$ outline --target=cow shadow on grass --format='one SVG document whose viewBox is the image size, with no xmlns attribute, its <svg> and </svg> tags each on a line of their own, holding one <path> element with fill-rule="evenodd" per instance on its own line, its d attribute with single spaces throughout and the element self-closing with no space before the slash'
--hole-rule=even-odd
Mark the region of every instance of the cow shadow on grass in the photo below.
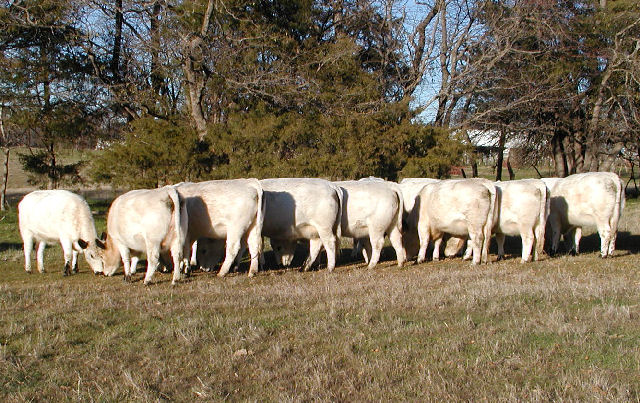
<svg viewBox="0 0 640 403">
<path fill-rule="evenodd" d="M 622 255 L 640 253 L 640 235 L 632 234 L 627 231 L 619 231 L 617 237 L 615 246 L 617 251 L 626 251 Z M 581 237 L 580 246 L 580 253 L 600 253 L 601 242 L 599 234 L 595 232 Z M 570 234 L 560 241 L 557 254 L 561 255 L 566 254 L 570 254 L 573 245 L 573 241 Z M 550 242 L 548 239 L 545 243 L 545 250 L 548 254 L 550 251 Z"/>
<path fill-rule="evenodd" d="M 304 240 L 297 242 L 294 257 L 291 265 L 287 267 L 283 267 L 276 259 L 275 253 L 271 250 L 267 250 L 263 252 L 264 260 L 264 265 L 260 267 L 260 272 L 273 272 L 285 270 L 301 270 L 305 262 L 309 255 L 309 242 Z M 336 263 L 336 267 L 348 265 L 358 264 L 367 265 L 360 253 L 356 258 L 352 257 L 352 248 L 344 247 L 337 250 Z M 395 263 L 396 259 L 395 250 L 390 246 L 385 246 L 382 250 L 379 265 L 387 262 L 391 262 Z M 326 253 L 324 248 L 309 271 L 326 270 L 327 262 Z M 238 266 L 232 268 L 231 272 L 242 274 L 248 273 L 250 262 L 248 255 L 244 255 Z M 215 274 L 219 270 L 220 264 L 217 264 L 215 269 L 210 272 Z"/>
<path fill-rule="evenodd" d="M 1 252 L 10 251 L 20 251 L 24 248 L 23 247 L 22 243 L 10 242 L 0 242 L 0 254 Z"/>
</svg>

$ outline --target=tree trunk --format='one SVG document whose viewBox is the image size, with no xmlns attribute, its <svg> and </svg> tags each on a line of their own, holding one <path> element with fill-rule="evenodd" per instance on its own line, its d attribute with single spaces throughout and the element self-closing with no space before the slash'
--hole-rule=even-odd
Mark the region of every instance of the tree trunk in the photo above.
<svg viewBox="0 0 640 403">
<path fill-rule="evenodd" d="M 151 48 L 151 67 L 150 76 L 152 88 L 155 95 L 161 95 L 163 81 L 158 71 L 159 67 L 160 34 L 159 31 L 159 17 L 161 9 L 161 4 L 156 0 L 153 5 L 150 26 Z"/>
<path fill-rule="evenodd" d="M 563 141 L 564 135 L 557 131 L 556 131 L 551 139 L 552 153 L 554 163 L 554 167 L 556 176 L 560 177 L 564 177 L 568 176 L 568 169 L 565 152 L 564 153 Z"/>
<path fill-rule="evenodd" d="M 50 143 L 49 147 L 50 157 L 50 162 L 48 180 L 48 189 L 56 189 L 58 186 L 57 174 L 56 169 L 56 160 L 54 144 Z"/>
<path fill-rule="evenodd" d="M 448 98 L 450 75 L 447 64 L 449 49 L 448 50 L 449 44 L 447 28 L 447 10 L 446 3 L 441 0 L 439 5 L 441 32 L 440 55 L 439 54 L 441 79 L 440 92 L 438 96 L 438 108 L 434 123 L 438 126 L 443 126 Z"/>
<path fill-rule="evenodd" d="M 606 155 L 601 165 L 598 167 L 600 171 L 608 172 L 612 171 L 614 163 L 615 163 L 616 159 L 624 147 L 624 142 L 619 142 L 615 143 L 611 152 Z"/>
<path fill-rule="evenodd" d="M 198 135 L 200 141 L 203 141 L 207 133 L 207 120 L 205 115 L 204 94 L 205 87 L 209 72 L 206 67 L 203 52 L 206 45 L 203 40 L 209 29 L 210 22 L 214 6 L 214 0 L 209 0 L 199 34 L 193 35 L 186 45 L 185 60 L 183 64 L 183 68 L 185 72 L 187 88 L 187 96 L 192 118 L 196 127 Z"/>
<path fill-rule="evenodd" d="M 2 186 L 2 190 L 0 196 L 0 210 L 5 211 L 8 206 L 8 203 L 6 199 L 7 186 L 8 182 L 9 170 L 9 162 L 10 148 L 4 146 L 3 151 L 5 159 L 4 164 L 4 168 Z"/>
<path fill-rule="evenodd" d="M 8 144 L 8 140 L 6 134 L 4 124 L 4 106 L 0 104 L 0 135 L 2 136 L 3 152 L 5 157 L 4 164 L 3 180 L 2 185 L 2 189 L 0 195 L 0 211 L 5 211 L 8 206 L 6 199 L 6 195 L 9 172 L 9 163 L 10 147 L 6 144 Z"/>
<path fill-rule="evenodd" d="M 498 148 L 498 152 L 496 166 L 496 181 L 502 181 L 502 167 L 504 159 L 504 148 L 506 140 L 506 132 L 501 130 L 500 134 Z"/>
<path fill-rule="evenodd" d="M 508 170 L 509 176 L 509 180 L 515 180 L 516 177 L 514 172 L 510 163 L 510 150 L 507 155 L 506 164 Z"/>
<path fill-rule="evenodd" d="M 114 41 L 111 61 L 110 65 L 113 81 L 118 84 L 121 80 L 119 69 L 122 44 L 123 13 L 122 10 L 122 0 L 115 0 L 115 22 Z"/>
</svg>

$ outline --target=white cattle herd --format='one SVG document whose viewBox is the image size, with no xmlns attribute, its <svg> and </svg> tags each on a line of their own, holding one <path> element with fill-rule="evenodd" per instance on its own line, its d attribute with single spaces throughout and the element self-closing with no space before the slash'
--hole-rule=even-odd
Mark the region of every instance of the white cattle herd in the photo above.
<svg viewBox="0 0 640 403">
<path fill-rule="evenodd" d="M 417 264 L 425 261 L 428 247 L 433 240 L 433 260 L 439 260 L 443 239 L 458 238 L 459 250 L 468 241 L 464 259 L 472 258 L 472 264 L 487 263 L 490 238 L 495 233 L 498 246 L 498 260 L 503 257 L 505 235 L 520 236 L 522 240 L 521 262 L 540 259 L 544 243 L 546 226 L 552 252 L 557 252 L 560 235 L 568 236 L 577 254 L 583 226 L 596 227 L 601 240 L 601 257 L 611 256 L 615 247 L 618 222 L 624 206 L 624 188 L 617 174 L 599 172 L 572 175 L 565 178 L 526 179 L 495 183 L 485 179 L 450 179 L 407 178 L 398 183 L 375 178 L 336 182 L 313 178 L 241 179 L 186 183 L 149 190 L 133 190 L 116 198 L 109 209 L 106 235 L 98 239 L 89 206 L 82 197 L 65 190 L 41 190 L 27 194 L 18 205 L 19 227 L 24 244 L 25 270 L 31 272 L 31 254 L 34 242 L 38 242 L 37 265 L 39 271 L 44 273 L 43 256 L 46 243 L 61 242 L 65 260 L 64 273 L 77 272 L 77 253 L 83 253 L 94 274 L 114 275 L 122 261 L 126 281 L 130 280 L 141 254 L 146 255 L 147 267 L 144 284 L 149 284 L 163 255 L 173 264 L 173 284 L 180 279 L 182 271 L 193 265 L 211 269 L 225 256 L 218 275 L 223 277 L 248 248 L 250 257 L 249 276 L 254 276 L 263 264 L 263 237 L 269 238 L 276 260 L 284 266 L 291 265 L 297 244 L 301 239 L 309 243 L 309 256 L 303 266 L 305 271 L 313 265 L 322 248 L 326 251 L 328 272 L 334 271 L 341 237 L 353 238 L 355 252 L 361 251 L 370 269 L 377 265 L 386 235 L 395 251 L 398 267 L 417 255 Z"/>
</svg>

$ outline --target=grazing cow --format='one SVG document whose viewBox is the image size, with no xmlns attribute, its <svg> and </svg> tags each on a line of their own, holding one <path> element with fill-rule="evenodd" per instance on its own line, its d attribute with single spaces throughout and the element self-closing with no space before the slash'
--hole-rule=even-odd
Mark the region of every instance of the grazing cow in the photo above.
<svg viewBox="0 0 640 403">
<path fill-rule="evenodd" d="M 186 255 L 194 242 L 201 238 L 226 241 L 225 258 L 217 275 L 223 277 L 228 273 L 236 257 L 240 257 L 245 245 L 248 247 L 251 259 L 248 276 L 252 277 L 258 272 L 260 255 L 262 251 L 262 232 L 265 209 L 262 186 L 257 179 L 236 179 L 232 180 L 215 180 L 197 183 L 182 183 L 175 186 L 178 191 L 186 200 L 189 222 L 185 246 Z M 192 252 L 192 263 L 195 258 L 196 254 Z M 211 261 L 213 258 L 202 258 Z"/>
<path fill-rule="evenodd" d="M 423 178 L 405 178 L 399 184 L 403 197 L 403 206 L 404 210 L 402 227 L 403 231 L 403 244 L 407 258 L 414 258 L 418 253 L 420 244 L 418 234 L 418 222 L 420 206 L 420 201 L 417 196 L 425 185 L 431 183 L 439 182 L 439 179 Z"/>
<path fill-rule="evenodd" d="M 618 176 L 614 173 L 604 172 L 591 172 L 572 175 L 565 178 L 543 178 L 551 193 L 550 213 L 548 219 L 551 230 L 551 247 L 552 253 L 557 252 L 560 235 L 574 232 L 573 250 L 578 253 L 583 226 L 596 226 L 601 240 L 601 257 L 612 256 L 615 249 L 615 244 L 619 219 L 624 207 L 624 187 Z"/>
<path fill-rule="evenodd" d="M 278 261 L 285 266 L 289 266 L 292 262 L 297 240 L 302 239 L 308 239 L 310 246 L 310 254 L 302 269 L 308 270 L 315 261 L 323 245 L 327 254 L 327 268 L 329 272 L 334 271 L 338 241 L 341 234 L 341 223 L 343 199 L 342 190 L 337 186 L 323 179 L 307 178 L 279 178 L 261 180 L 266 201 L 266 210 L 262 235 L 270 238 L 271 245 Z"/>
<path fill-rule="evenodd" d="M 439 260 L 440 247 L 445 233 L 457 237 L 468 237 L 473 255 L 473 264 L 488 263 L 488 246 L 493 225 L 497 218 L 495 214 L 496 202 L 496 190 L 489 180 L 472 179 L 449 180 L 431 183 L 424 186 L 415 200 L 419 203 L 418 230 L 420 242 L 420 248 L 417 262 L 422 263 L 426 257 L 426 252 L 430 239 L 434 239 L 433 261 Z"/>
<path fill-rule="evenodd" d="M 171 185 L 162 188 L 149 190 L 134 190 L 126 193 L 116 198 L 110 207 L 107 219 L 107 236 L 103 254 L 105 275 L 112 276 L 118 268 L 120 258 L 124 266 L 125 281 L 130 281 L 132 273 L 132 262 L 134 268 L 137 261 L 137 255 L 143 252 L 147 254 L 147 269 L 143 284 L 148 285 L 158 265 L 161 252 L 169 251 L 172 258 L 174 270 L 172 284 L 176 283 L 180 278 L 180 267 L 183 257 L 183 251 L 188 220 L 185 202 Z M 133 251 L 134 257 L 130 259 Z"/>
<path fill-rule="evenodd" d="M 351 237 L 355 240 L 364 239 L 366 253 L 365 258 L 368 262 L 368 268 L 374 268 L 378 261 L 384 242 L 384 237 L 387 233 L 396 253 L 397 261 L 400 268 L 405 262 L 405 255 L 402 243 L 402 215 L 404 211 L 402 193 L 399 187 L 396 183 L 373 179 L 364 179 L 366 180 L 334 182 L 343 190 L 343 198 L 341 230 L 343 236 Z"/>
<path fill-rule="evenodd" d="M 550 197 L 545 183 L 538 179 L 525 179 L 505 182 L 494 182 L 498 192 L 499 208 L 498 219 L 492 231 L 496 234 L 496 240 L 498 248 L 498 260 L 502 259 L 504 252 L 504 245 L 505 235 L 521 236 L 522 244 L 521 262 L 524 263 L 530 260 L 530 256 L 533 248 L 533 259 L 538 260 L 543 250 L 545 229 L 549 208 Z"/>
<path fill-rule="evenodd" d="M 44 273 L 44 266 L 43 261 L 46 244 L 59 241 L 62 247 L 65 261 L 64 270 L 64 275 L 77 272 L 77 253 L 82 252 L 94 273 L 102 273 L 102 262 L 96 242 L 96 232 L 93 218 L 88 204 L 81 196 L 65 190 L 43 190 L 29 193 L 21 201 L 18 206 L 19 227 L 23 243 L 25 259 L 25 270 L 31 273 L 31 253 L 35 242 L 38 242 L 37 257 L 37 268 L 40 273 Z"/>
</svg>

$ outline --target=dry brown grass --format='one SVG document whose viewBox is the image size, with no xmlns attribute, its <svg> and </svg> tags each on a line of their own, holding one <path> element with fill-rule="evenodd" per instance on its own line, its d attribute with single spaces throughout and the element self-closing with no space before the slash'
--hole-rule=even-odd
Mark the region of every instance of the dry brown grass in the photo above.
<svg viewBox="0 0 640 403">
<path fill-rule="evenodd" d="M 155 285 L 125 284 L 120 277 L 95 277 L 82 259 L 80 274 L 63 279 L 59 247 L 47 251 L 48 274 L 25 274 L 12 215 L 1 223 L 0 288 L 0 399 L 6 401 L 46 401 L 69 400 L 94 401 L 220 400 L 245 401 L 442 401 L 463 400 L 512 401 L 519 400 L 640 401 L 640 341 L 639 203 L 630 201 L 623 219 L 616 257 L 604 261 L 597 256 L 597 236 L 587 236 L 581 256 L 562 256 L 524 265 L 519 264 L 517 242 L 512 242 L 512 259 L 476 268 L 456 259 L 397 268 L 390 258 L 374 270 L 366 270 L 364 264 L 343 264 L 331 275 L 324 268 L 308 274 L 290 270 L 268 270 L 249 280 L 244 272 L 222 279 L 200 272 L 176 287 L 170 287 L 170 274 L 157 274 Z"/>
</svg>

